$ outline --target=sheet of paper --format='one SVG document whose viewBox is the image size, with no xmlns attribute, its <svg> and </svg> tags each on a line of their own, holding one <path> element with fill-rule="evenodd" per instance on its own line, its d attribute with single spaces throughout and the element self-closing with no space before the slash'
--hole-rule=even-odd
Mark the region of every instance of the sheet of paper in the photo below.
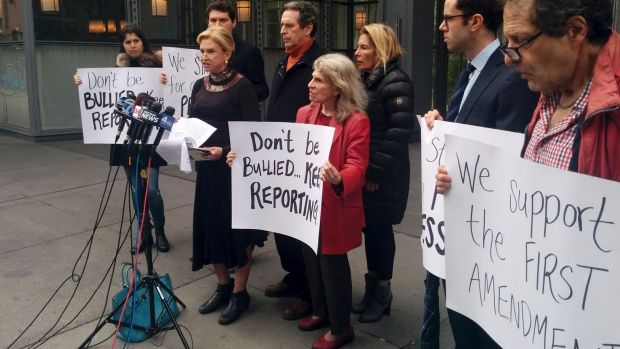
<svg viewBox="0 0 620 349">
<path fill-rule="evenodd" d="M 187 142 L 191 143 L 193 147 L 200 147 L 216 130 L 214 127 L 199 119 L 195 118 L 180 118 L 173 126 L 170 134 L 169 139 L 183 139 Z"/>
<path fill-rule="evenodd" d="M 182 139 L 178 138 L 179 139 L 170 139 L 162 140 L 157 148 L 157 153 L 163 158 L 167 161 L 168 165 L 178 165 L 180 170 L 185 173 L 192 172 L 192 168 L 190 159 L 188 153 L 186 142 Z"/>
</svg>

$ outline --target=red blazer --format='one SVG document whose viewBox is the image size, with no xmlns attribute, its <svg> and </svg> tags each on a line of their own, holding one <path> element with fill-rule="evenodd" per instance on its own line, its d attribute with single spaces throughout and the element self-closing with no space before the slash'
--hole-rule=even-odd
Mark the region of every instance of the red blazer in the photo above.
<svg viewBox="0 0 620 349">
<path fill-rule="evenodd" d="M 330 163 L 337 168 L 342 178 L 343 191 L 338 195 L 330 183 L 323 183 L 322 206 L 320 228 L 320 253 L 328 255 L 341 255 L 361 245 L 361 232 L 365 224 L 362 195 L 362 191 L 365 181 L 365 173 L 368 165 L 369 151 L 370 124 L 367 115 L 362 112 L 352 113 L 342 125 L 333 117 L 328 125 L 335 128 L 329 159 Z M 316 124 L 316 119 L 321 108 L 320 104 L 313 103 L 299 109 L 296 118 L 297 123 Z"/>
</svg>

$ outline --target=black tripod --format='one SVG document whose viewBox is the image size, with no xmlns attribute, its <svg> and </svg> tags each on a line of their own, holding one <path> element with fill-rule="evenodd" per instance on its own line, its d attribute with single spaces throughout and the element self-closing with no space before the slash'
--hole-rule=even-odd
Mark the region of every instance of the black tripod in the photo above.
<svg viewBox="0 0 620 349">
<path fill-rule="evenodd" d="M 149 303 L 149 314 L 150 324 L 148 328 L 140 326 L 133 325 L 132 329 L 144 331 L 150 337 L 160 332 L 175 329 L 186 349 L 190 348 L 184 336 L 162 291 L 162 289 L 168 293 L 173 299 L 185 309 L 186 305 L 177 297 L 169 287 L 162 283 L 158 275 L 154 272 L 151 247 L 152 247 L 152 239 L 150 230 L 142 242 L 145 243 L 145 254 L 147 265 L 147 274 L 143 276 L 139 283 L 129 290 L 131 298 L 135 297 L 135 291 L 140 287 L 147 287 Z M 108 323 L 125 327 L 131 327 L 131 324 L 122 321 L 120 314 L 117 321 L 112 318 L 120 311 L 123 306 L 123 301 L 114 308 L 110 314 L 106 316 L 79 347 L 79 349 L 83 349 L 88 348 L 92 340 L 99 331 Z M 161 326 L 157 323 L 157 319 L 155 313 L 155 291 L 157 291 L 157 296 L 160 300 L 165 310 L 172 322 L 172 326 Z M 147 190 L 144 182 L 139 191 Z M 144 219 L 149 219 L 147 214 Z M 139 225 L 143 226 L 145 225 L 138 222 Z M 136 215 L 140 218 L 143 215 Z M 140 166 L 137 162 L 135 166 Z M 133 299 L 128 299 L 128 303 Z"/>
</svg>

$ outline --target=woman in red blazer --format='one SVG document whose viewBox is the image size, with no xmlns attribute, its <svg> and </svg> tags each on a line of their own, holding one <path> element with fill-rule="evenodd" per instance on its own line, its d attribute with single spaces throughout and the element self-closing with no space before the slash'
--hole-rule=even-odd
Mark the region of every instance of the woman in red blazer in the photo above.
<svg viewBox="0 0 620 349">
<path fill-rule="evenodd" d="M 297 123 L 315 124 L 334 127 L 335 131 L 328 160 L 321 169 L 320 177 L 324 184 L 323 190 L 318 257 L 308 245 L 303 248 L 304 257 L 312 297 L 313 315 L 301 320 L 298 325 L 300 329 L 308 331 L 330 326 L 330 331 L 316 339 L 312 347 L 317 349 L 337 348 L 353 340 L 354 333 L 350 323 L 352 296 L 351 275 L 347 252 L 361 245 L 361 231 L 365 224 L 362 197 L 362 189 L 365 182 L 364 175 L 368 164 L 370 123 L 366 115 L 363 111 L 367 100 L 359 75 L 353 62 L 345 56 L 338 54 L 327 54 L 318 58 L 314 64 L 314 71 L 309 85 L 309 97 L 311 104 L 300 108 L 297 114 Z"/>
</svg>

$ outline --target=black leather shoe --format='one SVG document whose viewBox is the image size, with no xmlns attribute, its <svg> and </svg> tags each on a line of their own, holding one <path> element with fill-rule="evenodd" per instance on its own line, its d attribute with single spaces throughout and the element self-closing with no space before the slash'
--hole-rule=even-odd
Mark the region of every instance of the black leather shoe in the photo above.
<svg viewBox="0 0 620 349">
<path fill-rule="evenodd" d="M 220 316 L 218 322 L 222 325 L 227 325 L 232 323 L 236 321 L 241 315 L 244 312 L 248 309 L 250 301 L 250 297 L 246 290 L 240 292 L 232 294 L 229 304 Z"/>
<path fill-rule="evenodd" d="M 161 252 L 168 252 L 170 248 L 169 243 L 166 237 L 163 226 L 159 228 L 155 228 L 155 247 Z"/>
<path fill-rule="evenodd" d="M 232 292 L 234 284 L 234 280 L 232 278 L 227 284 L 223 285 L 218 284 L 214 292 L 210 298 L 204 303 L 200 306 L 198 311 L 202 314 L 207 314 L 212 312 L 216 310 L 222 306 L 228 304 L 231 297 Z"/>
</svg>

